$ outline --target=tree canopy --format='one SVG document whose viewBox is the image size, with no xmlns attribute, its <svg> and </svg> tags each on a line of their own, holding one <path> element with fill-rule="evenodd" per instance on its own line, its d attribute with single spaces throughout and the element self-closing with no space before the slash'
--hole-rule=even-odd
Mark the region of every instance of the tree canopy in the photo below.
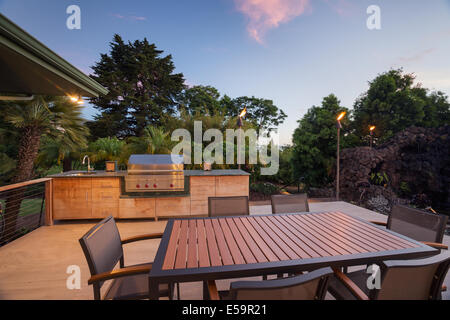
<svg viewBox="0 0 450 320">
<path fill-rule="evenodd" d="M 450 115 L 450 106 L 447 97 L 441 92 L 435 92 L 429 93 L 429 90 L 422 88 L 420 84 L 414 85 L 415 75 L 405 73 L 400 69 L 396 69 L 378 75 L 373 81 L 369 82 L 369 90 L 356 100 L 353 113 L 354 117 L 353 126 L 357 135 L 361 137 L 368 134 L 370 125 L 376 125 L 375 135 L 383 141 L 390 138 L 396 133 L 412 126 L 429 127 L 437 127 L 449 123 Z"/>
<path fill-rule="evenodd" d="M 114 136 L 119 137 L 138 136 L 143 134 L 145 126 L 162 123 L 167 116 L 173 115 L 176 110 L 176 98 L 184 88 L 184 78 L 182 73 L 174 73 L 175 68 L 171 55 L 163 56 L 163 51 L 157 49 L 155 44 L 149 43 L 147 39 L 125 43 L 117 33 L 110 44 L 111 50 L 109 54 L 102 54 L 100 61 L 93 66 L 94 73 L 91 77 L 109 89 L 109 94 L 91 100 L 100 114 L 95 117 L 95 121 L 89 124 L 91 130 L 95 136 L 100 137 Z"/>
<path fill-rule="evenodd" d="M 348 109 L 340 105 L 340 101 L 333 93 L 323 99 L 321 106 L 315 106 L 311 107 L 302 119 L 298 121 L 299 125 L 293 135 L 293 149 L 292 162 L 295 180 L 304 182 L 309 186 L 320 186 L 328 183 L 333 180 L 332 171 L 333 173 L 336 156 L 336 143 L 337 139 L 336 120 L 337 116 L 343 111 L 348 112 Z M 341 121 L 343 125 L 342 138 L 341 142 L 343 148 L 353 146 L 358 142 L 355 136 L 348 131 L 349 118 L 347 117 Z"/>
</svg>

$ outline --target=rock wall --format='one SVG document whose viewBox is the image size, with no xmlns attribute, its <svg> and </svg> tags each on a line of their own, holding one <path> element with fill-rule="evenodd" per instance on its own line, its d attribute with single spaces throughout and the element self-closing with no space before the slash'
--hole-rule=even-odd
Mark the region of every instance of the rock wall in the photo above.
<svg viewBox="0 0 450 320">
<path fill-rule="evenodd" d="M 375 148 L 365 147 L 346 149 L 341 152 L 340 183 L 341 197 L 346 200 L 362 203 L 381 195 L 389 201 L 389 206 L 398 202 L 405 202 L 398 197 L 411 198 L 415 195 L 424 194 L 431 200 L 433 207 L 442 209 L 446 213 L 450 213 L 450 125 L 434 129 L 412 127 L 399 133 L 386 143 Z M 375 185 L 371 178 L 372 173 L 386 173 L 388 180 L 385 186 Z"/>
</svg>

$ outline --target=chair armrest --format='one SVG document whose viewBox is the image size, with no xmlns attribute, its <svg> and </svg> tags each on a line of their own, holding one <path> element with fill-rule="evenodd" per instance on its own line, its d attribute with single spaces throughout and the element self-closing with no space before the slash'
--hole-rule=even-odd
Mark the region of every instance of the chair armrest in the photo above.
<svg viewBox="0 0 450 320">
<path fill-rule="evenodd" d="M 144 265 L 134 266 L 122 268 L 117 270 L 113 270 L 109 272 L 106 272 L 91 276 L 91 277 L 88 281 L 89 285 L 94 283 L 113 279 L 128 276 L 139 274 L 145 274 L 150 272 L 152 268 L 152 264 L 146 264 Z"/>
<path fill-rule="evenodd" d="M 337 279 L 341 281 L 343 284 L 357 299 L 362 300 L 369 300 L 369 297 L 346 275 L 336 268 L 333 268 L 334 273 Z"/>
<path fill-rule="evenodd" d="M 387 227 L 387 222 L 375 221 L 369 221 L 370 223 L 381 226 Z"/>
<path fill-rule="evenodd" d="M 207 280 L 207 286 L 210 299 L 211 300 L 220 300 L 220 298 L 216 284 L 217 283 L 213 280 L 209 280 L 208 282 Z"/>
<path fill-rule="evenodd" d="M 420 242 L 431 247 L 438 249 L 443 249 L 448 250 L 448 246 L 441 243 L 425 242 Z"/>
<path fill-rule="evenodd" d="M 124 244 L 125 244 L 138 241 L 152 239 L 157 239 L 162 238 L 163 234 L 164 233 L 153 233 L 155 234 L 150 234 L 140 235 L 128 238 L 125 239 L 121 241 L 123 245 Z"/>
</svg>

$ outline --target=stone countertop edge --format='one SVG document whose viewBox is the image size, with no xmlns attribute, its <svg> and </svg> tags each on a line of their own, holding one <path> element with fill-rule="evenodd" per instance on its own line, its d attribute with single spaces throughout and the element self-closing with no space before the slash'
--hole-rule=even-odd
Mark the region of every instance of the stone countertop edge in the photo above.
<svg viewBox="0 0 450 320">
<path fill-rule="evenodd" d="M 95 171 L 96 174 L 74 175 L 80 173 L 84 173 L 87 171 L 71 171 L 63 173 L 46 176 L 49 178 L 103 178 L 124 177 L 127 173 L 127 171 L 108 172 L 104 171 Z M 184 170 L 184 175 L 187 176 L 249 176 L 250 174 L 245 171 L 237 169 L 224 169 L 222 170 L 213 170 L 209 171 L 199 170 Z"/>
</svg>

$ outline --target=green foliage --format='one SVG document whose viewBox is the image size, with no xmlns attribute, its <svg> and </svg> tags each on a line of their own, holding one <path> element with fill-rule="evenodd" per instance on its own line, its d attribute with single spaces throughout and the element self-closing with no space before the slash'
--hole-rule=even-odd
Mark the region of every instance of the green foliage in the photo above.
<svg viewBox="0 0 450 320">
<path fill-rule="evenodd" d="M 171 153 L 171 150 L 174 145 L 174 142 L 172 142 L 168 132 L 164 132 L 164 130 L 159 127 L 147 126 L 144 130 L 142 137 L 133 137 L 129 138 L 128 151 L 129 154 L 167 154 Z"/>
<path fill-rule="evenodd" d="M 60 152 L 69 152 L 68 150 L 76 148 L 82 148 L 86 146 L 87 136 L 90 133 L 84 124 L 84 120 L 81 115 L 81 110 L 82 106 L 72 103 L 68 97 L 61 97 L 38 96 L 31 101 L 17 102 L 3 102 L 5 110 L 5 115 L 0 123 L 8 124 L 2 128 L 2 131 L 16 132 L 12 136 L 17 136 L 18 146 L 17 153 L 14 158 L 17 165 L 12 182 L 18 182 L 30 179 L 34 174 L 34 164 L 38 157 L 42 139 L 52 139 L 57 140 L 60 147 Z"/>
<path fill-rule="evenodd" d="M 370 180 L 374 185 L 385 186 L 389 183 L 389 179 L 386 173 L 385 172 L 381 173 L 377 172 L 379 173 L 371 173 Z"/>
<path fill-rule="evenodd" d="M 121 164 L 125 164 L 128 158 L 125 153 L 126 142 L 115 137 L 108 137 L 106 138 L 100 138 L 93 142 L 89 144 L 88 153 L 89 151 L 90 158 L 93 163 L 96 163 L 108 161 L 117 161 Z"/>
<path fill-rule="evenodd" d="M 357 136 L 362 137 L 369 134 L 369 125 L 376 125 L 374 135 L 379 138 L 382 143 L 397 133 L 411 126 L 432 127 L 437 127 L 450 123 L 450 105 L 447 98 L 443 93 L 439 92 L 428 93 L 428 90 L 414 84 L 415 77 L 411 74 L 407 74 L 403 73 L 402 69 L 388 71 L 376 77 L 373 81 L 369 82 L 369 90 L 358 99 L 357 99 L 354 105 L 354 116 L 353 127 Z"/>
<path fill-rule="evenodd" d="M 293 171 L 293 177 L 295 181 L 302 181 L 309 187 L 322 186 L 334 180 L 332 174 L 335 169 L 336 158 L 337 138 L 336 119 L 339 114 L 344 111 L 348 112 L 347 108 L 341 106 L 339 101 L 335 95 L 331 94 L 323 99 L 321 106 L 313 106 L 299 122 L 299 126 L 295 131 L 293 137 L 293 153 L 292 157 Z M 358 140 L 348 129 L 349 120 L 346 116 L 341 122 L 343 126 L 341 133 L 341 148 L 351 147 L 355 146 Z"/>
<path fill-rule="evenodd" d="M 221 101 L 221 102 L 228 116 L 234 118 L 238 117 L 241 111 L 244 107 L 247 108 L 247 114 L 245 117 L 246 121 L 250 121 L 257 130 L 268 130 L 270 131 L 276 128 L 281 124 L 282 124 L 287 116 L 283 111 L 273 104 L 272 100 L 244 96 L 232 99 L 226 96 Z"/>
<path fill-rule="evenodd" d="M 162 125 L 166 118 L 174 114 L 176 110 L 176 98 L 184 88 L 183 74 L 174 72 L 175 68 L 171 55 L 162 56 L 163 51 L 157 49 L 155 44 L 150 44 L 147 39 L 125 43 L 117 33 L 110 45 L 111 49 L 110 54 L 101 54 L 101 60 L 92 67 L 94 71 L 93 78 L 110 90 L 107 95 L 91 99 L 96 109 L 101 112 L 89 126 L 94 137 L 103 137 L 114 136 L 121 138 L 132 136 L 141 136 L 148 125 Z"/>
<path fill-rule="evenodd" d="M 399 194 L 402 196 L 410 196 L 411 194 L 411 188 L 410 188 L 408 183 L 404 181 L 401 181 L 399 187 Z"/>
<path fill-rule="evenodd" d="M 223 107 L 220 101 L 220 95 L 219 91 L 215 88 L 210 86 L 194 86 L 184 90 L 180 95 L 178 99 L 180 111 L 188 114 L 192 116 L 198 114 L 206 114 L 212 116 L 218 114 L 223 113 Z"/>
<path fill-rule="evenodd" d="M 251 183 L 250 186 L 250 190 L 256 192 L 260 193 L 266 196 L 274 194 L 277 194 L 279 191 L 278 187 L 271 183 L 267 182 L 258 182 L 256 183 Z"/>
</svg>

